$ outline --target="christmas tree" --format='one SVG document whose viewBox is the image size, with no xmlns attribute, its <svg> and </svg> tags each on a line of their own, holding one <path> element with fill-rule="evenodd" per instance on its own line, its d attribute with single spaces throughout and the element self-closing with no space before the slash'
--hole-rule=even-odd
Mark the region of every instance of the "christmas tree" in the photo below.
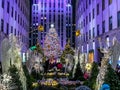
<svg viewBox="0 0 120 90">
<path fill-rule="evenodd" d="M 9 71 L 11 77 L 12 75 L 12 82 L 14 82 L 17 87 L 17 90 L 23 90 L 22 83 L 20 79 L 20 74 L 18 73 L 20 73 L 16 67 L 17 66 L 13 65 L 9 68 L 8 72 Z"/>
<path fill-rule="evenodd" d="M 54 57 L 58 57 L 60 53 L 60 45 L 58 35 L 54 27 L 55 26 L 51 26 L 50 30 L 49 31 L 46 35 L 44 45 L 44 52 L 45 56 L 50 57 L 52 54 Z"/>
<path fill-rule="evenodd" d="M 65 63 L 65 58 L 67 54 L 75 55 L 74 54 L 74 52 L 70 45 L 70 40 L 68 40 L 67 45 L 66 43 L 65 48 L 61 56 L 61 62 L 64 63 Z"/>
<path fill-rule="evenodd" d="M 83 81 L 84 80 L 83 73 L 80 66 L 80 63 L 78 62 L 75 72 L 74 76 L 74 80 L 79 80 Z"/>
<path fill-rule="evenodd" d="M 115 71 L 110 64 L 109 64 L 107 68 L 107 71 L 105 75 L 104 82 L 105 83 L 109 85 L 110 86 L 110 90 L 120 90 L 120 81 Z"/>
<path fill-rule="evenodd" d="M 92 67 L 91 73 L 90 77 L 84 84 L 88 86 L 93 90 L 95 90 L 96 86 L 96 79 L 99 72 L 98 65 L 96 62 L 93 62 Z"/>
</svg>

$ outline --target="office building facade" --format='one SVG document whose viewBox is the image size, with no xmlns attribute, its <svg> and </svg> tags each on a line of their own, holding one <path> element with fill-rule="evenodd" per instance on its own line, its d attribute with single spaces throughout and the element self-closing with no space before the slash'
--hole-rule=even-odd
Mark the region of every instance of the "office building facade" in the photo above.
<svg viewBox="0 0 120 90">
<path fill-rule="evenodd" d="M 8 38 L 9 34 L 12 33 L 21 41 L 22 41 L 23 44 L 22 47 L 23 45 L 22 49 L 22 53 L 25 53 L 27 51 L 29 43 L 29 33 L 28 35 L 29 29 L 29 21 L 30 3 L 29 5 L 30 1 L 28 0 L 22 0 L 24 1 L 18 0 L 0 0 L 0 47 L 1 49 L 1 44 L 4 39 L 4 38 Z M 1 53 L 2 53 L 0 50 L 0 61 L 1 59 Z"/>
<path fill-rule="evenodd" d="M 32 9 L 32 30 L 34 30 L 30 35 L 31 40 L 30 41 L 31 45 L 35 45 L 38 40 L 39 42 L 42 46 L 44 46 L 44 42 L 46 33 L 47 33 L 50 28 L 50 25 L 53 24 L 54 24 L 56 30 L 59 36 L 61 47 L 63 49 L 65 45 L 68 38 L 70 38 L 72 41 L 72 9 L 71 0 L 33 0 Z M 43 32 L 39 32 L 37 29 L 37 28 L 40 24 L 41 25 L 44 27 L 44 31 Z"/>
<path fill-rule="evenodd" d="M 120 8 L 120 4 L 119 6 L 120 1 L 118 0 L 77 0 L 76 7 L 76 29 L 79 30 L 80 30 L 81 34 L 79 37 L 76 37 L 76 46 L 80 48 L 82 53 L 86 53 L 87 55 L 87 61 L 90 62 L 97 61 L 95 62 L 100 62 L 103 55 L 101 54 L 100 49 L 102 47 L 111 47 L 113 45 L 113 41 L 115 37 L 119 43 L 120 41 Z"/>
</svg>

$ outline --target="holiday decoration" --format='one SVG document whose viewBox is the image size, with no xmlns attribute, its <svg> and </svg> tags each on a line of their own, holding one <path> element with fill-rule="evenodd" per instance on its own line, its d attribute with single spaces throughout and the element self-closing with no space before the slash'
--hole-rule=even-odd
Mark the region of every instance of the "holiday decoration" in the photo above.
<svg viewBox="0 0 120 90">
<path fill-rule="evenodd" d="M 91 69 L 91 73 L 89 74 L 86 72 L 85 71 L 84 78 L 88 80 L 87 81 L 86 80 L 84 84 L 88 86 L 93 90 L 97 90 L 95 89 L 96 85 L 96 79 L 99 71 L 98 66 L 99 65 L 95 62 L 93 62 L 92 65 Z M 91 64 L 90 63 L 90 65 L 91 65 Z"/>
<path fill-rule="evenodd" d="M 10 75 L 3 73 L 5 74 L 0 75 L 0 90 L 10 90 L 11 88 L 15 90 L 16 88 L 17 90 L 16 83 L 12 81 L 12 77 Z"/>
<path fill-rule="evenodd" d="M 110 86 L 109 89 L 106 90 L 120 90 L 120 81 L 118 76 L 115 71 L 109 63 L 107 66 L 107 70 L 105 74 L 104 79 L 103 85 L 106 84 L 108 84 Z M 101 87 L 102 87 L 102 86 L 101 85 Z"/>
<path fill-rule="evenodd" d="M 62 64 L 58 63 L 57 66 L 58 69 L 62 69 L 63 65 L 62 67 Z"/>
<path fill-rule="evenodd" d="M 82 80 L 80 81 L 84 80 L 83 73 L 80 66 L 80 63 L 78 61 L 77 65 L 74 76 L 75 81 L 76 80 Z"/>
<path fill-rule="evenodd" d="M 51 27 L 53 28 L 50 28 L 50 29 L 46 35 L 44 45 L 44 52 L 45 56 L 50 57 L 51 57 L 52 54 L 54 57 L 58 57 L 60 53 L 60 45 L 58 35 L 55 29 L 56 28 Z"/>
<path fill-rule="evenodd" d="M 101 51 L 104 55 L 104 57 L 102 59 L 100 70 L 96 80 L 96 90 L 100 90 L 100 88 L 104 82 L 105 76 L 108 70 L 107 68 L 108 68 L 109 59 L 111 54 L 111 49 L 109 48 L 104 48 L 102 49 L 103 48 L 100 49 Z"/>
<path fill-rule="evenodd" d="M 15 34 L 9 34 L 9 39 L 5 38 L 2 42 L 2 56 L 1 54 L 2 58 L 2 69 L 3 73 L 8 73 L 9 67 L 10 69 L 13 64 L 17 69 L 19 71 L 20 81 L 22 84 L 22 88 L 26 90 L 26 78 L 23 71 L 22 64 L 22 59 L 21 55 L 22 45 L 20 41 L 16 38 L 17 37 L 13 35 Z"/>
<path fill-rule="evenodd" d="M 86 66 L 85 66 L 88 71 L 91 70 L 92 67 L 90 63 L 87 63 Z"/>
<path fill-rule="evenodd" d="M 76 33 L 75 34 L 77 37 L 80 36 L 81 32 L 80 34 L 80 30 L 76 30 Z"/>
<path fill-rule="evenodd" d="M 65 63 L 65 59 L 67 54 L 69 54 L 69 56 L 72 55 L 74 55 L 74 51 L 73 50 L 70 46 L 70 40 L 68 40 L 67 44 L 65 46 L 65 50 L 63 52 L 61 56 L 61 62 L 64 63 Z M 72 58 L 71 59 L 72 61 Z"/>
<path fill-rule="evenodd" d="M 36 46 L 33 46 L 29 48 L 32 50 L 32 51 L 36 49 Z"/>
<path fill-rule="evenodd" d="M 42 32 L 44 31 L 44 27 L 41 25 L 39 25 L 38 28 L 39 31 Z"/>
</svg>

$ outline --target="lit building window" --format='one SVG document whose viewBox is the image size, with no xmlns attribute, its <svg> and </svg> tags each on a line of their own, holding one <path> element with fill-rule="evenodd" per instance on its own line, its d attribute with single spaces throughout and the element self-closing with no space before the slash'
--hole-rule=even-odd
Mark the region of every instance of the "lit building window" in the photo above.
<svg viewBox="0 0 120 90">
<path fill-rule="evenodd" d="M 107 35 L 106 40 L 107 47 L 110 47 L 109 35 L 108 37 Z"/>
</svg>

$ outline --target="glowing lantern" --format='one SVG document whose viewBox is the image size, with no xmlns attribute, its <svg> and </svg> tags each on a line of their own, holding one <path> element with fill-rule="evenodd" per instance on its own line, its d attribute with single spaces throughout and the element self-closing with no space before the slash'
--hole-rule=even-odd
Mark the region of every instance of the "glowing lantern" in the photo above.
<svg viewBox="0 0 120 90">
<path fill-rule="evenodd" d="M 44 31 L 44 27 L 41 25 L 39 25 L 38 28 L 39 31 L 42 32 Z"/>
<path fill-rule="evenodd" d="M 86 67 L 87 70 L 90 70 L 92 67 L 90 63 L 87 63 L 85 67 Z"/>
<path fill-rule="evenodd" d="M 80 34 L 80 30 L 77 30 L 75 34 L 77 36 L 81 35 Z"/>
</svg>

